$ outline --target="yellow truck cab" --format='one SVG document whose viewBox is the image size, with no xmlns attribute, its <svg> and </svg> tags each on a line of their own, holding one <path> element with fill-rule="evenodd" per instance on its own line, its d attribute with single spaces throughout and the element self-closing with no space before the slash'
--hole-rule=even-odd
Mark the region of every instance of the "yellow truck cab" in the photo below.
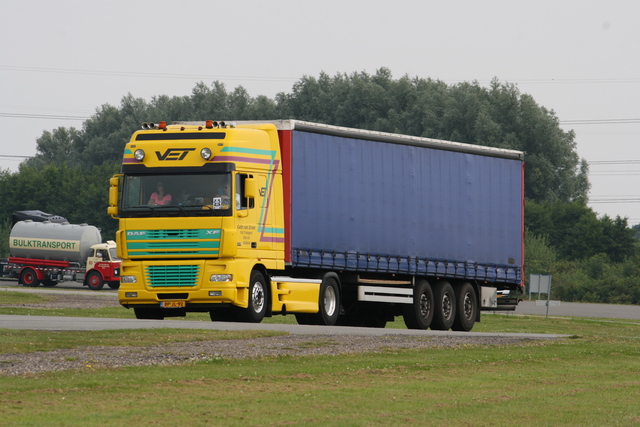
<svg viewBox="0 0 640 427">
<path fill-rule="evenodd" d="M 293 280 L 278 282 L 268 277 L 268 270 L 284 270 L 284 229 L 281 162 L 276 126 L 269 124 L 248 127 L 209 121 L 200 124 L 144 125 L 145 129 L 134 134 L 125 149 L 121 175 L 113 177 L 109 212 L 120 219 L 117 235 L 118 256 L 123 260 L 119 300 L 124 307 L 133 308 L 137 317 L 157 319 L 169 316 L 182 316 L 189 311 L 210 312 L 212 320 L 226 319 L 260 321 L 264 315 L 284 311 L 306 313 L 318 312 L 319 281 L 297 283 Z M 295 287 L 303 288 L 302 292 L 291 292 Z"/>
</svg>

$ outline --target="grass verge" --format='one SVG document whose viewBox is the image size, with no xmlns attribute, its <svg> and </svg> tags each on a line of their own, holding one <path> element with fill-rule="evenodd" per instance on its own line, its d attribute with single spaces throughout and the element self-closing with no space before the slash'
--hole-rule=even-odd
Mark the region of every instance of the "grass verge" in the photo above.
<svg viewBox="0 0 640 427">
<path fill-rule="evenodd" d="M 18 377 L 0 377 L 0 425 L 121 425 L 126 423 L 166 426 L 182 423 L 192 426 L 229 425 L 335 425 L 355 426 L 412 424 L 417 425 L 505 425 L 632 426 L 640 423 L 640 323 L 616 320 L 503 315 L 488 315 L 473 330 L 477 332 L 527 332 L 565 334 L 569 339 L 549 341 L 531 341 L 509 346 L 465 346 L 424 350 L 390 349 L 382 353 L 359 353 L 336 356 L 276 357 L 241 360 L 214 358 L 194 364 L 110 369 L 87 369 Z M 242 338 L 243 334 L 234 332 L 218 335 L 218 331 L 189 331 L 164 329 L 149 331 L 109 331 L 62 333 L 0 330 L 0 349 L 11 348 L 26 352 L 86 345 L 146 345 L 170 342 Z"/>
</svg>

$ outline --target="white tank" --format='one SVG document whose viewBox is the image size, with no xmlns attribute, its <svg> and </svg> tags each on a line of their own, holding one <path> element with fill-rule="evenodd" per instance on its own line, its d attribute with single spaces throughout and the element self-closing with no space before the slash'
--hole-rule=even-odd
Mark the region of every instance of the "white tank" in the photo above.
<svg viewBox="0 0 640 427">
<path fill-rule="evenodd" d="M 54 223 L 48 222 L 35 222 L 29 220 L 17 222 L 12 229 L 9 243 L 11 255 L 15 257 L 55 260 L 77 262 L 84 265 L 93 245 L 102 242 L 100 231 L 96 227 L 85 224 Z"/>
</svg>

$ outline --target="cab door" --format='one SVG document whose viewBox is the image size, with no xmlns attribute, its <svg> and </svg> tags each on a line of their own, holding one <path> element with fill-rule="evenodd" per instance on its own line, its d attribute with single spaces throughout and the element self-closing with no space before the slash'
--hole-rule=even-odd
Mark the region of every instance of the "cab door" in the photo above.
<svg viewBox="0 0 640 427">
<path fill-rule="evenodd" d="M 252 258 L 258 257 L 257 251 L 259 247 L 260 238 L 259 227 L 259 210 L 257 207 L 261 203 L 259 191 L 255 198 L 246 197 L 246 187 L 247 179 L 257 179 L 254 174 L 237 173 L 235 176 L 234 188 L 235 198 L 235 210 L 237 230 L 237 235 L 238 255 L 243 257 Z M 261 186 L 259 177 L 257 180 L 257 187 Z"/>
</svg>

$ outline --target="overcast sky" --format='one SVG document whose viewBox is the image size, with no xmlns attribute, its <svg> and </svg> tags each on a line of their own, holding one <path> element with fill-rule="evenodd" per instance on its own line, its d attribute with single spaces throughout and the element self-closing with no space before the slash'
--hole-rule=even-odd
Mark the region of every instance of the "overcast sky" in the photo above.
<svg viewBox="0 0 640 427">
<path fill-rule="evenodd" d="M 18 1 L 0 0 L 0 125 L 4 132 L 0 138 L 0 168 L 15 171 L 23 157 L 35 155 L 37 137 L 58 127 L 82 127 L 82 121 L 103 104 L 119 105 L 126 93 L 149 101 L 153 95 L 188 96 L 197 82 L 223 81 L 230 90 L 242 84 L 252 96 L 290 92 L 292 85 L 304 75 L 317 76 L 322 70 L 330 75 L 363 71 L 371 74 L 383 66 L 391 70 L 395 79 L 404 76 L 439 79 L 450 84 L 475 80 L 487 87 L 492 78 L 516 84 L 522 93 L 530 93 L 539 104 L 556 112 L 565 130 L 575 130 L 578 154 L 591 163 L 591 207 L 600 214 L 628 216 L 630 225 L 640 223 L 640 24 L 640 2 L 635 0 L 523 1 L 340 0 L 290 0 L 210 1 L 200 0 Z"/>
</svg>

